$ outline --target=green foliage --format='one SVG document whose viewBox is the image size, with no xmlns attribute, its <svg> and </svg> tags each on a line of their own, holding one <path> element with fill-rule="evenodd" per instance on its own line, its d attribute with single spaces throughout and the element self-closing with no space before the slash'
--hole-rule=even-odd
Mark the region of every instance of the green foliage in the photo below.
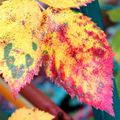
<svg viewBox="0 0 120 120">
<path fill-rule="evenodd" d="M 116 76 L 116 80 L 117 86 L 119 96 L 120 98 L 120 71 Z"/>
<path fill-rule="evenodd" d="M 108 11 L 108 14 L 110 18 L 113 22 L 120 22 L 120 7 L 118 7 L 112 10 Z"/>
<path fill-rule="evenodd" d="M 4 112 L 0 112 L 0 120 L 8 120 L 8 115 Z"/>
<path fill-rule="evenodd" d="M 115 117 L 113 117 L 109 115 L 105 112 L 100 110 L 98 110 L 94 108 L 93 107 L 93 111 L 95 119 L 96 120 L 120 120 L 120 108 L 119 110 L 120 106 L 119 108 L 120 104 L 120 100 L 118 96 L 118 93 L 116 85 L 115 79 L 113 79 L 114 86 L 114 90 L 113 93 L 114 91 L 113 100 L 114 101 L 113 104 L 115 115 Z M 99 9 L 98 0 L 94 0 L 96 1 L 92 3 L 91 6 L 93 7 L 94 11 L 98 11 L 99 11 L 99 12 L 97 12 L 97 14 L 92 14 L 91 16 L 94 21 L 95 16 L 97 19 L 98 21 L 99 19 L 99 22 L 95 22 L 102 28 L 103 25 L 99 23 L 101 23 L 101 18 L 100 16 L 98 17 L 98 13 L 100 13 L 100 7 Z M 120 35 L 119 33 L 115 33 L 117 34 L 116 37 L 112 38 L 115 39 L 116 39 L 120 41 L 120 39 L 117 39 Z M 89 11 L 87 7 L 87 11 L 86 9 L 88 15 L 92 13 L 91 10 L 93 9 L 89 9 Z M 118 17 L 119 12 L 120 14 L 120 11 L 118 11 L 116 16 Z M 110 14 L 112 17 L 109 17 L 112 19 L 113 16 L 111 14 L 110 12 Z M 113 44 L 112 42 L 113 46 L 116 46 L 116 44 L 116 43 Z M 116 83 L 119 85 L 120 85 L 120 83 Z M 117 46 L 119 47 L 120 47 L 118 44 Z M 120 71 L 118 68 L 118 72 Z M 116 81 L 119 82 L 119 80 Z M 120 78 L 119 75 L 118 77 Z M 107 13 L 109 14 L 109 12 Z M 114 17 L 113 19 L 115 19 Z M 119 18 L 119 22 L 120 20 Z M 119 17 L 120 18 L 120 16 Z"/>
<path fill-rule="evenodd" d="M 120 97 L 120 66 L 117 61 L 114 60 L 114 76 L 116 79 L 116 84 L 118 92 L 118 96 Z"/>
<path fill-rule="evenodd" d="M 118 71 L 115 73 L 115 75 L 116 81 L 119 95 L 120 97 L 120 68 L 119 63 L 120 65 L 120 30 L 119 28 L 113 37 L 112 36 L 111 46 L 114 52 L 115 59 L 118 63 L 117 67 L 118 65 L 119 67 Z M 120 13 L 119 15 L 120 11 L 120 7 L 118 7 L 112 10 L 108 11 L 108 14 L 110 18 L 113 22 L 120 22 Z"/>
<path fill-rule="evenodd" d="M 115 58 L 119 64 L 120 62 L 120 28 L 115 34 L 112 39 L 111 45 L 113 50 L 115 54 Z"/>
</svg>

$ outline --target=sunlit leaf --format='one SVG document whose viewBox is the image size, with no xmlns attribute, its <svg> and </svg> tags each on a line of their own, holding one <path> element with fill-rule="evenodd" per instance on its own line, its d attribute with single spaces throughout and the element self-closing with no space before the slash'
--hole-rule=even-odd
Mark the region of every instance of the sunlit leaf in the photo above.
<svg viewBox="0 0 120 120">
<path fill-rule="evenodd" d="M 74 8 L 76 7 L 85 6 L 88 4 L 86 3 L 90 3 L 95 0 L 38 0 L 52 7 L 57 8 L 68 8 L 73 7 L 71 8 L 75 7 Z"/>
<path fill-rule="evenodd" d="M 39 4 L 33 0 L 11 0 L 4 2 L 0 7 L 0 72 L 3 76 L 6 82 L 8 82 L 8 83 L 14 94 L 15 95 L 17 94 L 21 87 L 22 87 L 28 82 L 30 82 L 34 75 L 35 74 L 37 75 L 39 69 L 40 63 L 40 59 L 41 51 L 39 45 L 40 47 L 40 42 L 39 42 L 37 34 L 39 33 L 38 28 L 40 24 L 41 14 L 41 12 L 39 8 Z"/>
<path fill-rule="evenodd" d="M 70 10 L 64 10 L 52 9 L 48 8 L 43 14 L 43 18 L 40 29 L 41 30 L 40 39 L 44 44 L 42 44 L 42 50 L 44 54 L 43 61 L 44 59 L 44 68 L 45 66 L 47 76 L 51 78 L 52 81 L 59 85 L 64 87 L 66 90 L 72 97 L 77 96 L 79 100 L 102 110 L 104 110 L 109 113 L 109 114 L 114 115 L 114 114 L 112 106 L 113 101 L 112 100 L 112 89 L 113 83 L 112 85 L 113 64 L 112 57 L 113 59 L 113 54 L 111 49 L 106 39 L 106 36 L 104 32 L 98 28 L 96 24 L 92 22 L 89 18 L 85 16 L 81 13 L 76 13 Z"/>
<path fill-rule="evenodd" d="M 11 114 L 13 115 L 7 120 L 53 120 L 54 116 L 46 112 L 38 110 L 39 109 L 31 109 L 25 108 L 21 108 L 17 110 L 16 109 L 15 113 Z"/>
<path fill-rule="evenodd" d="M 120 13 L 119 15 L 120 11 L 120 7 L 116 8 L 112 10 L 108 11 L 108 14 L 110 18 L 113 22 L 120 22 Z"/>
</svg>

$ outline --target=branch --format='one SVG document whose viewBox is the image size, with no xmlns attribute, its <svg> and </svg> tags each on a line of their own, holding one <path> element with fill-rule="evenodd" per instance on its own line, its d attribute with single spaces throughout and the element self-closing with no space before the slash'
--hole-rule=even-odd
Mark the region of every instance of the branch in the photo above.
<svg viewBox="0 0 120 120">
<path fill-rule="evenodd" d="M 53 115 L 57 116 L 55 120 L 72 120 L 72 118 L 70 117 L 56 105 L 45 95 L 32 84 L 28 85 L 27 85 L 21 90 L 20 94 L 23 96 L 29 101 L 36 107 L 44 111 L 51 113 Z"/>
</svg>

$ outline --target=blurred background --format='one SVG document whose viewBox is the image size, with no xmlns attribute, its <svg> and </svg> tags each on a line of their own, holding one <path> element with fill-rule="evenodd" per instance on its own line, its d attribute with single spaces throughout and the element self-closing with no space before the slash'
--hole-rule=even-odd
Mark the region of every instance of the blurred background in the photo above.
<svg viewBox="0 0 120 120">
<path fill-rule="evenodd" d="M 94 118 L 91 107 L 79 102 L 78 102 L 77 98 L 71 99 L 71 98 L 66 92 L 63 88 L 59 87 L 54 84 L 50 82 L 48 78 L 46 78 L 45 74 L 41 72 L 39 75 L 40 76 L 35 77 L 33 81 L 32 81 L 34 85 L 44 93 L 56 104 L 63 110 L 71 116 L 75 120 L 94 120 Z M 105 31 L 107 33 L 109 42 L 112 47 L 115 54 L 114 65 L 114 75 L 116 79 L 118 91 L 119 91 L 120 94 L 120 54 L 120 0 L 99 0 L 100 5 L 102 14 Z M 0 120 L 8 120 L 8 117 L 15 111 L 16 107 L 17 106 L 13 104 L 8 100 L 1 94 L 0 95 Z M 1 90 L 2 90 L 1 86 L 0 89 Z"/>
</svg>

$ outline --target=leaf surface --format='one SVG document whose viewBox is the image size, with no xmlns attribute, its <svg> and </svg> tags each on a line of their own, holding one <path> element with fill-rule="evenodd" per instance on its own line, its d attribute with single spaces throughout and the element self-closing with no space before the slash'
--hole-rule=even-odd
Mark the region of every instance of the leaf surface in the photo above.
<svg viewBox="0 0 120 120">
<path fill-rule="evenodd" d="M 62 8 L 60 9 L 65 8 L 73 8 L 82 6 L 86 6 L 87 4 L 92 2 L 94 0 L 38 0 L 46 4 L 51 7 L 58 8 Z"/>
<path fill-rule="evenodd" d="M 54 116 L 46 112 L 38 110 L 39 109 L 33 109 L 23 108 L 19 108 L 21 109 L 17 109 L 8 120 L 53 120 Z"/>
<path fill-rule="evenodd" d="M 40 49 L 40 43 L 37 35 L 39 31 L 38 30 L 40 24 L 41 16 L 41 12 L 39 8 L 39 4 L 33 0 L 8 0 L 10 1 L 3 2 L 3 3 L 0 7 L 0 72 L 4 78 L 7 83 L 8 81 L 8 83 L 14 94 L 15 95 L 19 92 L 20 88 L 24 86 L 25 84 L 30 82 L 34 75 L 37 75 L 39 69 L 40 63 L 41 50 Z"/>
<path fill-rule="evenodd" d="M 112 89 L 113 83 L 112 85 L 113 63 L 113 54 L 111 49 L 106 39 L 106 36 L 104 32 L 98 28 L 96 24 L 91 21 L 91 19 L 85 16 L 81 13 L 76 13 L 70 10 L 61 10 L 48 8 L 43 14 L 43 17 L 41 25 L 41 29 L 40 40 L 43 41 L 42 47 L 41 47 L 44 52 L 44 64 L 46 71 L 47 76 L 51 78 L 51 80 L 60 86 L 63 86 L 66 90 L 72 97 L 77 96 L 79 100 L 102 110 L 104 110 L 109 113 L 109 114 L 114 115 L 112 104 L 113 103 L 112 98 L 113 92 L 112 94 L 113 87 Z"/>
</svg>

